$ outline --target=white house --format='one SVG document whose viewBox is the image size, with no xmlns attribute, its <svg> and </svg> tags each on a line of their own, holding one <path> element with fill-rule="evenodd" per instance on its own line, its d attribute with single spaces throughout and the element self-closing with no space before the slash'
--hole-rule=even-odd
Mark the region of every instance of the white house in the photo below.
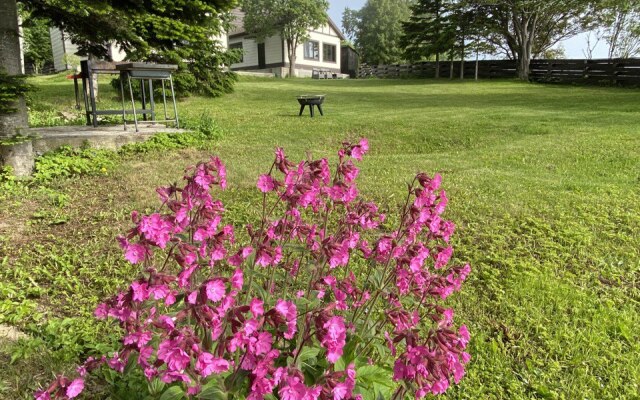
<svg viewBox="0 0 640 400">
<path fill-rule="evenodd" d="M 286 44 L 280 35 L 268 37 L 263 43 L 257 43 L 255 39 L 246 33 L 243 22 L 245 13 L 236 8 L 233 12 L 235 17 L 232 27 L 227 35 L 227 46 L 231 49 L 241 49 L 243 53 L 242 62 L 231 65 L 231 69 L 235 71 L 248 71 L 273 73 L 279 77 L 289 75 L 289 58 Z M 308 39 L 305 43 L 301 43 L 296 50 L 296 76 L 305 77 L 311 76 L 314 69 L 319 69 L 339 74 L 341 69 L 341 41 L 345 39 L 337 26 L 328 16 L 327 23 L 316 29 L 309 28 Z"/>
<path fill-rule="evenodd" d="M 70 56 L 76 56 L 78 51 L 77 45 L 73 44 L 67 34 L 63 31 L 54 27 L 50 27 L 50 35 L 55 71 L 58 72 L 70 69 L 73 67 L 70 62 Z M 109 49 L 109 57 L 114 61 L 121 61 L 125 59 L 126 54 L 114 44 L 112 44 Z M 79 60 L 83 60 L 87 57 L 79 57 Z"/>
<path fill-rule="evenodd" d="M 222 45 L 231 49 L 241 49 L 243 54 L 241 62 L 231 65 L 230 70 L 274 73 L 278 77 L 288 76 L 289 71 L 289 59 L 285 41 L 278 35 L 267 38 L 263 43 L 257 43 L 255 39 L 246 33 L 243 22 L 244 14 L 239 8 L 232 11 L 235 18 L 229 32 L 213 39 L 220 41 Z M 341 70 L 341 42 L 345 38 L 335 23 L 327 16 L 327 23 L 316 29 L 310 28 L 308 32 L 309 38 L 305 43 L 301 43 L 296 50 L 296 75 L 300 77 L 310 77 L 314 69 L 340 74 Z M 55 71 L 61 71 L 71 68 L 65 55 L 75 55 L 78 49 L 64 32 L 56 28 L 50 28 Z M 114 45 L 110 50 L 110 56 L 113 61 L 123 61 L 127 55 Z"/>
</svg>

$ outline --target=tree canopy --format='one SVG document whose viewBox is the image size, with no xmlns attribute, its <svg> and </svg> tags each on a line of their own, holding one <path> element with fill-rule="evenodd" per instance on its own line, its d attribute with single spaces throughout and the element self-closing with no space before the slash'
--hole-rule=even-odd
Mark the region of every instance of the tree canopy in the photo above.
<svg viewBox="0 0 640 400">
<path fill-rule="evenodd" d="M 195 91 L 214 96 L 231 89 L 230 75 L 222 70 L 222 65 L 233 63 L 233 53 L 228 53 L 211 38 L 218 37 L 224 29 L 227 19 L 226 14 L 234 4 L 234 0 L 39 0 L 19 0 L 34 18 L 47 18 L 54 25 L 64 30 L 83 53 L 101 57 L 107 57 L 109 45 L 114 42 L 127 53 L 127 58 L 134 61 L 145 60 L 178 64 L 180 68 L 176 78 L 177 87 L 183 93 Z"/>
<path fill-rule="evenodd" d="M 278 34 L 286 41 L 289 60 L 289 76 L 295 76 L 296 54 L 296 49 L 298 45 L 308 38 L 308 29 L 315 28 L 327 23 L 327 10 L 329 5 L 327 0 L 243 0 L 242 9 L 245 14 L 244 19 L 244 25 L 247 32 L 255 36 L 260 43 L 268 37 Z"/>
<path fill-rule="evenodd" d="M 403 30 L 402 22 L 408 20 L 411 14 L 410 7 L 412 0 L 368 0 L 360 10 L 346 9 L 343 15 L 343 26 L 346 34 L 354 43 L 363 61 L 369 64 L 380 64 L 397 63 L 404 59 L 405 53 L 401 41 Z"/>
<path fill-rule="evenodd" d="M 518 72 L 520 79 L 529 80 L 529 66 L 531 59 L 543 54 L 561 41 L 582 32 L 590 27 L 593 20 L 593 7 L 597 0 L 464 0 L 471 4 L 483 10 L 486 33 L 485 39 L 509 58 L 518 60 Z"/>
</svg>

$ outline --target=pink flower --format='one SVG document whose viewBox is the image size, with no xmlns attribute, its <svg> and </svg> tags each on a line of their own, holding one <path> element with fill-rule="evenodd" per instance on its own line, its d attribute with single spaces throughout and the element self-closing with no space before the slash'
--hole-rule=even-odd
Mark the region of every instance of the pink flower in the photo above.
<svg viewBox="0 0 640 400">
<path fill-rule="evenodd" d="M 84 381 L 82 378 L 78 378 L 74 380 L 73 380 L 66 389 L 66 396 L 71 399 L 77 397 L 84 389 Z"/>
<path fill-rule="evenodd" d="M 139 227 L 140 232 L 144 234 L 144 237 L 161 248 L 165 248 L 168 241 L 173 228 L 172 224 L 166 220 L 159 214 L 153 214 L 149 216 L 142 217 Z"/>
<path fill-rule="evenodd" d="M 258 180 L 257 185 L 258 188 L 261 192 L 266 193 L 270 192 L 274 190 L 276 186 L 274 181 L 272 177 L 269 175 L 261 175 Z"/>
<path fill-rule="evenodd" d="M 234 255 L 227 260 L 230 265 L 237 267 L 239 267 L 248 256 L 253 252 L 253 248 L 251 247 L 244 247 L 244 248 L 240 250 Z"/>
<path fill-rule="evenodd" d="M 437 254 L 436 258 L 435 269 L 439 269 L 447 265 L 453 253 L 453 248 L 450 246 L 442 250 Z"/>
<path fill-rule="evenodd" d="M 339 316 L 334 316 L 323 325 L 324 331 L 321 340 L 321 345 L 327 349 L 327 358 L 331 363 L 335 363 L 342 355 L 346 340 L 346 329 L 343 317 Z"/>
<path fill-rule="evenodd" d="M 256 318 L 264 314 L 263 301 L 259 299 L 253 299 L 250 303 L 250 310 L 251 312 Z"/>
<path fill-rule="evenodd" d="M 254 353 L 258 356 L 263 355 L 268 353 L 272 350 L 273 340 L 272 335 L 268 332 L 261 332 L 254 338 L 252 338 L 251 345 Z"/>
<path fill-rule="evenodd" d="M 287 330 L 284 334 L 285 339 L 292 339 L 297 331 L 297 310 L 296 306 L 293 302 L 281 300 L 278 300 L 275 308 L 278 313 L 286 319 Z"/>
<path fill-rule="evenodd" d="M 37 391 L 35 394 L 35 400 L 51 400 L 51 398 L 49 392 L 40 390 L 42 391 Z"/>
<path fill-rule="evenodd" d="M 137 264 L 144 261 L 149 254 L 148 250 L 144 246 L 140 244 L 129 244 L 125 250 L 125 259 L 133 264 Z"/>
<path fill-rule="evenodd" d="M 355 159 L 361 161 L 364 155 L 368 152 L 369 148 L 368 140 L 363 138 L 358 145 L 354 146 L 352 150 L 351 151 L 351 156 Z"/>
<path fill-rule="evenodd" d="M 230 365 L 228 361 L 224 359 L 215 357 L 211 354 L 206 352 L 202 352 L 198 357 L 195 368 L 197 372 L 203 377 L 207 377 L 212 374 L 220 374 L 228 370 Z"/>
<path fill-rule="evenodd" d="M 184 350 L 179 347 L 179 342 L 176 338 L 175 340 L 166 340 L 159 344 L 157 358 L 163 361 L 167 364 L 168 370 L 173 371 L 183 371 L 190 363 L 190 357 Z"/>
<path fill-rule="evenodd" d="M 461 338 L 460 341 L 463 347 L 466 347 L 470 339 L 470 335 L 466 325 L 462 325 L 459 329 L 459 334 Z"/>
<path fill-rule="evenodd" d="M 231 279 L 231 283 L 233 288 L 241 290 L 243 286 L 244 281 L 243 278 L 243 271 L 240 269 L 236 269 L 233 274 L 233 275 Z"/>
<path fill-rule="evenodd" d="M 314 400 L 318 399 L 322 389 L 321 387 L 308 388 L 300 378 L 296 376 L 286 376 L 282 385 L 278 392 L 281 400 Z"/>
<path fill-rule="evenodd" d="M 133 300 L 135 301 L 142 302 L 148 299 L 149 297 L 148 285 L 144 282 L 136 282 L 138 281 L 131 283 L 131 289 L 133 293 Z"/>
<path fill-rule="evenodd" d="M 208 299 L 213 302 L 217 302 L 221 300 L 225 297 L 226 292 L 226 288 L 224 283 L 220 280 L 217 279 L 212 281 L 207 282 L 205 286 L 206 294 Z"/>
</svg>

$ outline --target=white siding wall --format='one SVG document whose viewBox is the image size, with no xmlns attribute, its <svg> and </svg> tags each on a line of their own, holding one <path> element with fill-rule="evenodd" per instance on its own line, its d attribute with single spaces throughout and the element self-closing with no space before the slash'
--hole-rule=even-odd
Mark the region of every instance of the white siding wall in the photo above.
<svg viewBox="0 0 640 400">
<path fill-rule="evenodd" d="M 319 42 L 319 50 L 320 56 L 318 61 L 314 60 L 305 59 L 304 54 L 304 43 L 300 44 L 296 50 L 296 65 L 301 66 L 336 70 L 340 70 L 340 49 L 341 41 L 340 39 L 329 25 L 326 25 L 309 33 L 309 40 L 315 41 Z M 336 62 L 328 62 L 323 59 L 324 54 L 323 47 L 324 43 L 335 46 L 336 52 Z M 299 71 L 298 76 L 306 76 L 312 73 L 309 71 Z M 286 57 L 287 62 L 289 61 L 288 54 Z"/>
<path fill-rule="evenodd" d="M 77 46 L 70 41 L 65 34 L 65 40 L 63 45 L 63 34 L 59 29 L 55 28 L 50 28 L 50 34 L 51 38 L 52 50 L 54 62 L 54 67 L 57 72 L 65 70 L 69 68 L 64 61 L 64 56 L 65 52 L 70 55 L 75 54 L 78 50 Z M 83 59 L 87 57 L 83 57 Z"/>
<path fill-rule="evenodd" d="M 252 67 L 258 65 L 257 44 L 254 39 L 246 39 L 242 37 L 237 38 L 230 38 L 228 43 L 230 48 L 235 44 L 241 42 L 243 45 L 243 61 L 232 65 L 232 69 L 235 68 Z"/>
<path fill-rule="evenodd" d="M 230 47 L 234 44 L 242 42 L 244 55 L 242 63 L 237 63 L 232 65 L 232 69 L 240 68 L 253 67 L 257 70 L 259 65 L 258 54 L 258 43 L 253 39 L 248 39 L 241 37 L 236 38 L 230 38 L 228 42 Z M 265 63 L 268 64 L 282 63 L 283 57 L 283 51 L 282 42 L 279 36 L 274 36 L 266 39 L 265 42 Z"/>
<path fill-rule="evenodd" d="M 278 34 L 277 36 L 269 37 L 265 42 L 266 62 L 267 64 L 282 63 L 283 61 L 283 43 L 281 38 Z"/>
</svg>

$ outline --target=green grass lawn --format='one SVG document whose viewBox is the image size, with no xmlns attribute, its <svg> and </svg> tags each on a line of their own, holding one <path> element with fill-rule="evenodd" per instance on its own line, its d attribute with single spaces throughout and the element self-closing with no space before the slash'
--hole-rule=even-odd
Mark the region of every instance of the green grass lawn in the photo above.
<svg viewBox="0 0 640 400">
<path fill-rule="evenodd" d="M 342 141 L 364 136 L 370 139 L 371 153 L 362 164 L 360 179 L 363 195 L 380 202 L 386 210 L 396 210 L 406 185 L 416 172 L 441 173 L 451 201 L 447 216 L 458 224 L 454 245 L 458 262 L 470 262 L 474 270 L 463 291 L 451 301 L 457 312 L 457 322 L 467 324 L 473 337 L 469 348 L 473 358 L 464 381 L 443 397 L 453 399 L 640 399 L 640 111 L 640 94 L 637 90 L 524 84 L 510 81 L 457 82 L 422 80 L 360 80 L 334 81 L 242 79 L 233 94 L 217 99 L 192 97 L 179 103 L 180 115 L 189 120 L 208 112 L 222 128 L 225 136 L 210 151 L 180 150 L 123 158 L 116 168 L 102 175 L 69 178 L 19 195 L 8 194 L 0 204 L 0 321 L 30 332 L 35 339 L 17 346 L 5 344 L 0 352 L 0 364 L 17 354 L 15 362 L 0 371 L 0 398 L 26 397 L 35 386 L 51 379 L 52 370 L 70 368 L 79 353 L 90 353 L 108 329 L 93 322 L 90 315 L 95 303 L 135 277 L 136 271 L 122 261 L 114 236 L 128 228 L 131 210 L 151 211 L 156 206 L 154 187 L 180 179 L 183 168 L 214 153 L 220 155 L 229 170 L 230 190 L 223 195 L 232 223 L 244 224 L 257 218 L 254 208 L 259 197 L 254 185 L 258 174 L 270 166 L 273 148 L 281 145 L 294 160 L 310 151 L 316 156 L 332 156 Z M 33 95 L 34 123 L 50 123 L 57 110 L 72 110 L 73 85 L 59 76 L 34 79 L 40 91 Z M 325 117 L 298 117 L 297 94 L 326 94 Z M 110 89 L 105 89 L 102 104 L 119 103 Z"/>
</svg>

